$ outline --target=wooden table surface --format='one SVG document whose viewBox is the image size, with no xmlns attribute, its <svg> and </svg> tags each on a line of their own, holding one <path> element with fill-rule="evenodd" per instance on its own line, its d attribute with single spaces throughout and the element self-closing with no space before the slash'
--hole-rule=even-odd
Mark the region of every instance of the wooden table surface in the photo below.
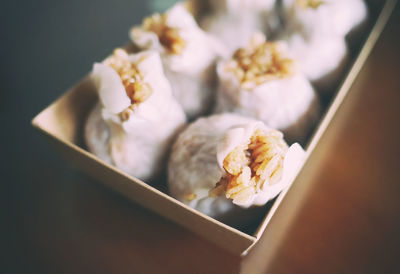
<svg viewBox="0 0 400 274">
<path fill-rule="evenodd" d="M 44 99 L 49 102 L 62 93 L 63 89 L 58 88 L 54 92 L 54 84 L 66 88 L 90 69 L 90 62 L 99 59 L 106 54 L 105 50 L 122 43 L 108 42 L 99 32 L 83 38 L 73 33 L 77 27 L 69 14 L 71 5 L 82 5 L 83 12 L 73 13 L 81 28 L 88 28 L 89 23 L 103 24 L 106 30 L 111 18 L 97 21 L 95 17 L 85 17 L 88 10 L 111 9 L 117 5 L 134 5 L 124 1 L 117 1 L 112 5 L 101 1 L 95 6 L 89 1 L 71 1 L 69 5 L 51 6 L 52 1 L 39 1 L 36 5 L 27 3 L 21 9 L 17 3 L 1 4 L 0 10 L 10 12 L 0 23 L 14 30 L 7 32 L 2 69 L 1 118 L 4 125 L 1 140 L 4 145 L 1 169 L 3 176 L 1 205 L 0 272 L 5 273 L 234 273 L 241 269 L 242 273 L 400 273 L 400 122 L 400 28 L 400 6 L 396 7 L 394 14 L 353 87 L 354 91 L 346 100 L 334 120 L 343 121 L 338 127 L 328 129 L 322 143 L 326 152 L 320 155 L 317 172 L 310 179 L 305 197 L 298 206 L 295 217 L 282 231 L 282 235 L 265 234 L 260 242 L 244 260 L 231 255 L 184 229 L 138 206 L 111 192 L 84 175 L 67 166 L 39 134 L 28 125 L 30 120 L 43 106 Z M 278 227 L 285 224 L 285 215 L 291 208 L 281 207 L 269 225 Z M 88 51 L 76 45 L 81 39 L 94 48 L 89 56 L 83 54 Z M 69 58 L 82 61 L 82 67 L 75 68 L 68 62 Z M 115 41 L 121 40 L 128 27 L 115 34 Z M 123 21 L 130 16 L 126 11 L 120 25 L 131 25 L 133 21 Z M 43 19 L 34 9 L 46 7 Z M 296 190 L 302 188 L 295 184 L 288 195 L 296 195 Z M 96 37 L 103 42 L 102 49 L 96 49 Z"/>
</svg>

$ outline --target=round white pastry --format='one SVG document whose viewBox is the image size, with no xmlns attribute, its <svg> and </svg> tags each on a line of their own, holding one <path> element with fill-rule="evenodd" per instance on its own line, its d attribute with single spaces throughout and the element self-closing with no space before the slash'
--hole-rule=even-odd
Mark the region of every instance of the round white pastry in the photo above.
<svg viewBox="0 0 400 274">
<path fill-rule="evenodd" d="M 285 29 L 279 38 L 287 41 L 293 56 L 299 61 L 300 67 L 310 81 L 314 84 L 316 88 L 322 92 L 330 91 L 337 86 L 348 60 L 348 49 L 346 44 L 345 37 L 349 32 L 360 27 L 366 21 L 367 15 L 367 9 L 364 0 L 283 0 L 283 16 L 285 23 Z"/>
<path fill-rule="evenodd" d="M 179 136 L 172 149 L 168 167 L 168 182 L 171 195 L 186 204 L 212 217 L 220 219 L 238 209 L 264 205 L 272 199 L 290 183 L 296 173 L 304 158 L 304 152 L 298 144 L 294 144 L 289 148 L 285 142 L 281 133 L 256 120 L 233 114 L 222 114 L 199 119 L 193 123 Z"/>
<path fill-rule="evenodd" d="M 286 27 L 287 28 L 291 29 L 292 32 L 298 32 L 309 40 L 315 37 L 336 35 L 342 37 L 346 36 L 351 31 L 361 26 L 366 21 L 368 13 L 366 5 L 363 0 L 284 0 L 282 5 L 283 7 L 283 15 Z"/>
<path fill-rule="evenodd" d="M 146 51 L 136 54 L 128 55 L 122 50 L 116 50 L 113 56 L 108 59 L 103 63 L 96 63 L 93 68 L 92 77 L 98 91 L 100 102 L 90 115 L 86 127 L 86 140 L 89 150 L 105 161 L 113 164 L 117 167 L 131 175 L 143 180 L 149 180 L 159 175 L 171 144 L 174 137 L 185 123 L 186 119 L 183 110 L 172 95 L 170 84 L 164 75 L 160 58 L 157 52 Z M 133 93 L 129 97 L 128 88 L 134 88 Z"/>
<path fill-rule="evenodd" d="M 343 74 L 345 68 L 348 63 L 349 53 L 345 40 L 341 37 L 334 36 L 330 37 L 322 37 L 318 39 L 307 40 L 302 36 L 294 32 L 293 34 L 285 38 L 292 56 L 298 63 L 300 69 L 304 74 L 316 88 L 320 93 L 325 93 L 333 90 L 331 89 L 336 88 Z"/>
<path fill-rule="evenodd" d="M 254 33 L 258 31 L 266 33 L 267 36 L 271 36 L 280 27 L 279 16 L 275 8 L 275 0 L 264 1 L 254 0 L 220 0 L 218 1 L 210 1 L 212 9 L 211 14 L 203 18 L 201 22 L 202 28 L 222 41 L 228 49 L 228 53 L 231 54 L 239 48 L 244 46 L 251 38 Z"/>
<path fill-rule="evenodd" d="M 214 99 L 215 93 L 215 62 L 219 55 L 224 55 L 226 51 L 223 45 L 217 40 L 200 29 L 192 15 L 186 9 L 181 3 L 174 6 L 163 14 L 157 14 L 145 19 L 141 26 L 133 27 L 130 33 L 132 42 L 141 49 L 149 49 L 154 50 L 160 53 L 164 67 L 165 73 L 171 84 L 174 95 L 183 107 L 185 112 L 190 118 L 194 118 L 207 112 L 210 108 L 210 102 Z"/>
<path fill-rule="evenodd" d="M 296 64 L 288 53 L 287 47 L 284 42 L 267 43 L 262 35 L 258 34 L 254 37 L 249 46 L 236 52 L 232 59 L 221 61 L 217 67 L 219 86 L 215 113 L 232 112 L 259 119 L 269 126 L 284 132 L 287 139 L 291 142 L 303 142 L 318 118 L 320 109 L 319 102 L 313 88 L 305 76 L 296 68 Z"/>
</svg>

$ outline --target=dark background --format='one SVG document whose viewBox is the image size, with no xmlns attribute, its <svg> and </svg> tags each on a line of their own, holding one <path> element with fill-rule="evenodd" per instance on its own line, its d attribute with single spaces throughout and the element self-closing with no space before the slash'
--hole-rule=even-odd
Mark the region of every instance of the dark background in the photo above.
<svg viewBox="0 0 400 274">
<path fill-rule="evenodd" d="M 148 14 L 150 9 L 150 1 L 115 0 L 111 1 L 78 0 L 60 1 L 38 0 L 36 1 L 0 1 L 0 27 L 1 71 L 0 75 L 1 163 L 1 184 L 0 227 L 1 231 L 0 246 L 0 272 L 12 273 L 22 271 L 43 272 L 38 265 L 47 263 L 41 258 L 41 247 L 46 246 L 46 230 L 60 229 L 60 238 L 64 237 L 62 229 L 68 221 L 64 222 L 60 216 L 68 217 L 70 199 L 74 198 L 70 185 L 82 177 L 66 165 L 42 136 L 31 127 L 30 122 L 32 118 L 91 70 L 94 61 L 101 60 L 111 52 L 113 48 L 129 42 L 128 31 L 134 24 L 140 23 L 144 15 Z M 46 226 L 42 225 L 46 219 L 54 221 Z M 62 201 L 56 205 L 50 201 Z M 54 239 L 47 240 L 55 245 Z M 40 237 L 40 242 L 34 241 Z"/>
<path fill-rule="evenodd" d="M 44 161 L 51 163 L 47 158 L 53 154 L 52 150 L 38 134 L 30 126 L 31 119 L 75 83 L 90 71 L 94 61 L 101 60 L 111 52 L 113 48 L 125 44 L 129 41 L 128 31 L 131 26 L 141 22 L 143 15 L 148 13 L 149 8 L 144 1 L 125 1 L 121 0 L 113 1 L 52 1 L 40 0 L 38 1 L 2 1 L 0 5 L 1 46 L 1 111 L 3 155 L 2 164 L 9 185 L 24 178 L 29 178 L 29 168 L 31 161 Z"/>
<path fill-rule="evenodd" d="M 214 246 L 188 231 L 133 203 L 110 191 L 85 175 L 76 171 L 64 162 L 47 140 L 31 126 L 31 120 L 41 111 L 64 93 L 90 71 L 93 63 L 110 54 L 115 47 L 125 45 L 129 42 L 128 29 L 137 24 L 155 8 L 170 6 L 172 1 L 119 0 L 111 1 L 78 0 L 61 1 L 37 0 L 33 1 L 0 1 L 0 117 L 1 121 L 0 138 L 1 149 L 0 180 L 0 273 L 187 273 L 191 268 L 208 273 L 231 273 L 238 268 L 238 259 Z"/>
</svg>

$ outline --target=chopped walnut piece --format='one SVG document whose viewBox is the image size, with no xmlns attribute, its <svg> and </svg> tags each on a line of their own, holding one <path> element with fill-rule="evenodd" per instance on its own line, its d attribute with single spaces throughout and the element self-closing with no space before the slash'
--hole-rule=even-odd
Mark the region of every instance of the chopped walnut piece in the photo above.
<svg viewBox="0 0 400 274">
<path fill-rule="evenodd" d="M 179 54 L 183 51 L 186 46 L 186 42 L 180 35 L 179 30 L 180 29 L 168 26 L 166 22 L 167 20 L 167 15 L 163 14 L 164 15 L 156 14 L 152 16 L 144 19 L 142 26 L 144 30 L 154 32 L 158 37 L 161 44 L 172 54 Z"/>
<path fill-rule="evenodd" d="M 147 100 L 152 93 L 152 91 L 151 87 L 148 83 L 134 82 L 134 83 L 130 85 L 133 86 L 133 93 L 130 97 L 133 102 L 136 103 L 145 102 L 143 101 Z"/>
<path fill-rule="evenodd" d="M 322 0 L 297 0 L 297 5 L 304 9 L 308 8 L 317 9 L 320 5 L 324 4 L 324 1 Z"/>
<path fill-rule="evenodd" d="M 227 65 L 227 70 L 232 71 L 240 82 L 243 88 L 251 89 L 268 81 L 280 78 L 284 78 L 290 76 L 294 73 L 294 61 L 286 56 L 275 42 L 265 42 L 264 38 L 260 39 L 260 37 L 254 37 L 249 46 L 244 48 L 239 49 L 234 53 L 233 58 Z"/>
<path fill-rule="evenodd" d="M 128 54 L 122 49 L 116 49 L 111 57 L 106 60 L 105 64 L 110 66 L 117 72 L 120 77 L 125 88 L 126 94 L 130 98 L 132 106 L 120 113 L 120 116 L 123 121 L 128 120 L 132 112 L 134 106 L 139 104 L 147 100 L 151 95 L 153 91 L 149 84 L 144 82 L 144 77 L 142 73 L 138 68 L 137 65 L 130 62 L 128 58 Z"/>
<path fill-rule="evenodd" d="M 197 195 L 193 193 L 188 193 L 190 194 L 186 194 L 184 197 L 184 199 L 188 201 L 192 201 L 197 198 Z"/>
<path fill-rule="evenodd" d="M 229 153 L 225 158 L 223 162 L 223 167 L 227 174 L 217 183 L 215 188 L 210 191 L 209 195 L 212 197 L 217 197 L 224 194 L 227 198 L 241 201 L 245 201 L 262 190 L 265 184 L 272 185 L 278 182 L 282 178 L 284 157 L 288 149 L 287 145 L 284 141 L 280 132 L 276 131 L 265 132 L 261 130 L 256 130 L 251 137 L 248 143 L 243 145 L 238 146 Z"/>
<path fill-rule="evenodd" d="M 131 111 L 128 107 L 127 109 L 126 109 L 120 113 L 120 117 L 122 121 L 126 121 L 129 120 L 130 117 L 132 112 Z"/>
<path fill-rule="evenodd" d="M 241 173 L 243 166 L 243 165 L 247 165 L 249 162 L 248 156 L 246 154 L 247 145 L 243 145 L 237 147 L 230 153 L 228 155 L 224 160 L 223 164 L 226 171 L 233 175 L 237 175 Z"/>
<path fill-rule="evenodd" d="M 209 196 L 215 198 L 223 195 L 225 192 L 226 185 L 228 184 L 228 176 L 221 178 L 221 180 L 217 183 L 215 188 L 211 189 L 209 192 Z"/>
</svg>

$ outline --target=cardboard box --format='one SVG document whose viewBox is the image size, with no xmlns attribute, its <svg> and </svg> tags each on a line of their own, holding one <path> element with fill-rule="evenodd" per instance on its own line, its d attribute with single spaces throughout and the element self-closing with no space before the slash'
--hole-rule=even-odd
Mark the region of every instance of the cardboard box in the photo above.
<svg viewBox="0 0 400 274">
<path fill-rule="evenodd" d="M 236 255 L 244 255 L 259 239 L 268 228 L 268 224 L 277 209 L 282 202 L 290 204 L 289 200 L 283 200 L 289 188 L 284 191 L 265 208 L 265 215 L 253 224 L 253 229 L 242 231 L 215 220 L 183 204 L 160 190 L 141 181 L 100 160 L 84 148 L 83 135 L 83 130 L 87 115 L 97 101 L 97 95 L 94 87 L 89 78 L 86 77 L 52 104 L 35 117 L 32 123 L 39 131 L 46 135 L 64 157 L 77 168 L 94 177 L 100 182 L 131 200 L 179 224 L 213 242 Z M 317 151 L 323 149 L 318 146 L 319 141 L 347 94 L 351 92 L 351 86 L 379 36 L 393 9 L 396 1 L 387 0 L 384 4 L 372 1 L 368 2 L 370 13 L 368 28 L 361 37 L 356 38 L 356 42 L 352 43 L 352 63 L 349 67 L 346 76 L 334 98 L 328 98 L 324 116 L 321 120 L 307 146 L 307 161 L 311 159 Z M 199 7 L 192 1 L 191 7 L 195 12 Z M 303 183 L 296 179 L 294 183 Z M 303 174 L 298 177 L 307 177 Z"/>
</svg>

